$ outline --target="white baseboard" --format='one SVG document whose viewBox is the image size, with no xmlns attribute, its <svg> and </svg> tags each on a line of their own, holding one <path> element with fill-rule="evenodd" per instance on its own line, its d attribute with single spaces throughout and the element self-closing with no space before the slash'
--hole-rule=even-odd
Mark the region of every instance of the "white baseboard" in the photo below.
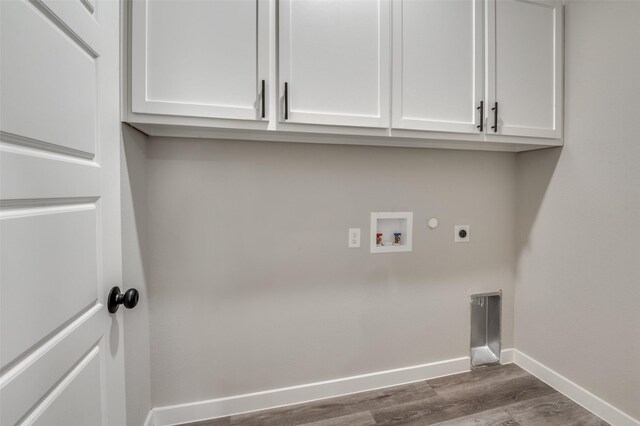
<svg viewBox="0 0 640 426">
<path fill-rule="evenodd" d="M 144 426 L 166 426 L 226 416 L 305 402 L 404 384 L 469 371 L 470 367 L 470 357 L 462 357 L 438 362 L 390 370 L 320 382 L 216 399 L 184 404 L 154 408 Z"/>
<path fill-rule="evenodd" d="M 147 416 L 143 425 L 144 426 L 154 426 L 153 419 L 153 410 L 150 410 Z"/>
<path fill-rule="evenodd" d="M 147 417 L 144 426 L 167 426 L 283 406 L 398 385 L 469 371 L 470 360 L 468 356 L 444 361 L 314 383 L 192 403 L 154 408 Z M 640 426 L 640 422 L 556 372 L 516 349 L 506 349 L 501 351 L 501 364 L 514 363 L 585 408 L 614 426 Z"/>
<path fill-rule="evenodd" d="M 609 423 L 616 426 L 640 426 L 640 421 L 635 419 L 556 372 L 518 350 L 513 350 L 513 358 L 515 363 L 519 366 L 558 391 L 593 413 Z"/>
<path fill-rule="evenodd" d="M 469 357 L 462 357 L 443 361 L 320 382 L 216 399 L 184 404 L 154 408 L 149 414 L 144 426 L 166 426 L 220 417 L 312 401 L 332 397 L 404 384 L 469 371 L 470 361 Z M 515 363 L 550 386 L 611 424 L 617 426 L 640 426 L 640 422 L 549 368 L 521 352 L 512 348 L 501 350 L 501 364 Z"/>
<path fill-rule="evenodd" d="M 505 349 L 501 351 L 501 355 L 500 362 L 502 364 L 507 364 L 514 363 L 514 349 L 510 348 L 511 349 Z"/>
</svg>

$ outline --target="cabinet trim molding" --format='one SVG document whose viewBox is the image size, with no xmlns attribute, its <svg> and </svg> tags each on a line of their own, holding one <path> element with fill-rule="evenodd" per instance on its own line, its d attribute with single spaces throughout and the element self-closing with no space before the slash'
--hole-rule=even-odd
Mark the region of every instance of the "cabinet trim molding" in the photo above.
<svg viewBox="0 0 640 426">
<path fill-rule="evenodd" d="M 391 5 L 389 0 L 377 0 L 378 8 L 378 38 L 377 42 L 378 54 L 378 73 L 377 114 L 354 114 L 331 111 L 312 111 L 299 109 L 292 98 L 299 86 L 296 86 L 296 76 L 291 67 L 291 45 L 293 40 L 291 32 L 292 20 L 292 5 L 296 0 L 279 0 L 279 25 L 278 30 L 279 46 L 279 100 L 278 104 L 282 110 L 277 121 L 291 123 L 315 124 L 342 126 L 356 126 L 382 128 L 389 128 L 390 104 L 390 49 Z M 285 100 L 284 89 L 285 82 L 288 84 L 288 98 Z M 285 103 L 287 108 L 285 117 Z M 352 84 L 358 84 L 355 80 Z"/>
<path fill-rule="evenodd" d="M 255 81 L 255 102 L 252 106 L 229 105 L 155 99 L 150 99 L 148 92 L 148 8 L 150 0 L 137 0 L 131 2 L 131 56 L 130 60 L 131 68 L 131 113 L 227 119 L 256 120 L 267 120 L 269 115 L 268 106 L 263 118 L 261 108 L 261 81 L 265 79 L 267 88 L 269 87 L 269 33 L 270 29 L 269 4 L 268 0 L 254 0 L 256 9 L 256 61 L 257 65 Z"/>
<path fill-rule="evenodd" d="M 500 102 L 500 112 L 498 119 L 497 135 L 558 139 L 562 138 L 563 107 L 564 57 L 564 39 L 563 28 L 564 24 L 562 0 L 510 0 L 506 2 L 495 0 L 486 0 L 487 32 L 486 64 L 487 80 L 487 99 L 490 105 Z M 505 122 L 502 116 L 509 113 L 510 105 L 503 99 L 499 99 L 498 88 L 501 83 L 500 71 L 498 67 L 498 59 L 499 28 L 501 23 L 497 21 L 498 5 L 505 6 L 517 3 L 551 9 L 553 16 L 553 32 L 552 36 L 553 44 L 553 85 L 552 118 L 553 124 L 549 128 L 530 126 L 526 122 L 513 123 Z M 528 101 L 523 95 L 523 102 Z"/>
<path fill-rule="evenodd" d="M 472 12 L 471 20 L 472 43 L 473 44 L 471 58 L 472 90 L 471 101 L 467 104 L 466 120 L 429 119 L 428 117 L 412 116 L 406 113 L 403 109 L 405 91 L 404 42 L 408 32 L 405 26 L 405 1 L 397 0 L 393 2 L 393 33 L 392 42 L 393 46 L 392 77 L 392 127 L 398 129 L 405 129 L 475 134 L 481 133 L 478 126 L 484 121 L 484 113 L 481 119 L 476 109 L 485 98 L 484 69 L 484 23 L 483 0 L 464 0 L 464 2 L 453 2 L 448 5 L 455 8 L 466 4 L 471 4 Z M 442 38 L 437 39 L 436 45 L 447 45 L 447 40 Z M 435 102 L 429 99 L 424 99 L 424 103 Z M 430 4 L 429 2 L 421 3 L 423 7 Z M 430 66 L 439 66 L 439 64 L 430 64 Z M 446 85 L 446 82 L 438 82 Z"/>
</svg>

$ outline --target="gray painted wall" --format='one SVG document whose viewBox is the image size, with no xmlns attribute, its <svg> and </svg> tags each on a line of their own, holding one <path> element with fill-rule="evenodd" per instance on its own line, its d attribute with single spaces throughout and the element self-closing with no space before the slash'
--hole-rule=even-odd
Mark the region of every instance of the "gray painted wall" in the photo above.
<svg viewBox="0 0 640 426">
<path fill-rule="evenodd" d="M 122 125 L 121 168 L 122 247 L 123 253 L 123 288 L 136 287 L 140 293 L 140 301 L 135 309 L 126 311 L 123 317 L 127 410 L 127 425 L 142 425 L 151 408 L 149 331 L 148 290 L 146 275 L 146 219 L 147 215 L 146 200 L 146 164 L 147 136 L 126 125 Z"/>
<path fill-rule="evenodd" d="M 515 314 L 515 347 L 635 418 L 640 419 L 640 277 L 638 270 L 640 258 L 640 1 L 569 1 L 566 7 L 566 81 L 565 148 L 518 154 L 518 249 Z"/>
<path fill-rule="evenodd" d="M 566 148 L 519 154 L 173 139 L 147 138 L 124 125 L 122 208 L 124 286 L 137 286 L 143 294 L 138 308 L 125 314 L 128 423 L 141 425 L 150 407 L 202 400 L 466 356 L 469 344 L 468 293 L 504 289 L 504 347 L 512 347 L 513 285 L 515 280 L 515 347 L 633 416 L 639 419 L 640 360 L 640 289 L 637 266 L 640 256 L 640 142 L 638 134 L 640 87 L 640 2 L 569 2 L 566 11 Z M 374 255 L 368 253 L 369 213 L 374 210 L 414 210 L 414 253 Z M 453 245 L 453 224 L 472 224 L 472 243 Z M 354 251 L 346 248 L 348 227 L 362 227 L 363 247 Z M 433 215 L 440 219 L 440 229 L 428 230 L 426 220 Z"/>
<path fill-rule="evenodd" d="M 469 293 L 504 290 L 504 348 L 512 347 L 513 288 L 515 255 L 515 154 L 255 142 L 149 138 L 147 165 L 148 287 L 151 341 L 151 387 L 154 406 L 184 403 L 337 378 L 466 356 L 469 350 Z M 370 254 L 368 250 L 370 211 L 414 211 L 413 253 Z M 471 244 L 453 244 L 453 224 L 471 224 Z M 362 227 L 364 245 L 359 249 L 347 249 L 348 227 Z M 440 219 L 440 227 L 430 231 L 425 222 L 434 215 Z"/>
</svg>

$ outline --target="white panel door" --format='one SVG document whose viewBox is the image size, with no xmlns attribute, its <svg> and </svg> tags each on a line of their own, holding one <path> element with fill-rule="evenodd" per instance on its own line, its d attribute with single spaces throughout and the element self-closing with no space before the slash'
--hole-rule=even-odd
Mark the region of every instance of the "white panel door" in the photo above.
<svg viewBox="0 0 640 426">
<path fill-rule="evenodd" d="M 279 6 L 280 122 L 377 127 L 389 127 L 389 51 L 390 5 L 387 0 L 281 0 Z"/>
<path fill-rule="evenodd" d="M 268 32 L 268 0 L 134 0 L 132 4 L 132 112 L 142 113 L 215 118 L 257 120 L 268 118 L 266 96 L 268 92 Z"/>
<path fill-rule="evenodd" d="M 123 425 L 125 409 L 121 311 L 115 316 L 108 314 L 105 302 L 109 289 L 121 282 L 119 167 L 119 2 L 109 1 L 2 0 L 0 4 L 0 92 L 0 339 L 0 424 L 79 425 Z"/>
<path fill-rule="evenodd" d="M 488 45 L 488 60 L 489 70 L 488 89 L 490 100 L 488 119 L 489 125 L 488 134 L 553 138 L 561 138 L 562 109 L 563 55 L 563 13 L 561 1 L 527 0 L 489 0 L 488 5 L 488 25 L 490 29 L 490 37 Z M 498 102 L 497 127 L 496 120 L 495 102 Z"/>
<path fill-rule="evenodd" d="M 480 104 L 483 99 L 484 88 L 483 75 L 483 2 L 479 0 L 398 0 L 393 2 L 393 115 L 392 126 L 396 128 L 467 133 L 481 133 L 481 113 Z"/>
</svg>

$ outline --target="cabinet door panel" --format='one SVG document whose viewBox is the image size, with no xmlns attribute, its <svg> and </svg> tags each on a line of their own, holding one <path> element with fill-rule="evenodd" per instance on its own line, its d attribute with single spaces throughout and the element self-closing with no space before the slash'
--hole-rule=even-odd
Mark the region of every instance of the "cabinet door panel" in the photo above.
<svg viewBox="0 0 640 426">
<path fill-rule="evenodd" d="M 495 30 L 495 43 L 488 45 L 495 50 L 490 53 L 490 59 L 495 62 L 495 69 L 490 83 L 495 85 L 492 91 L 499 105 L 498 134 L 520 136 L 559 138 L 561 134 L 562 102 L 562 7 L 560 2 L 548 1 L 500 0 L 494 2 Z"/>
<path fill-rule="evenodd" d="M 285 0 L 280 3 L 280 90 L 284 97 L 284 82 L 288 83 L 287 122 L 319 124 L 388 127 L 389 57 L 389 2 L 384 0 Z M 280 106 L 285 107 L 283 98 Z M 284 119 L 284 111 L 280 116 Z"/>
<path fill-rule="evenodd" d="M 473 133 L 479 133 L 480 113 L 476 110 L 483 95 L 483 21 L 481 0 L 399 0 L 394 2 L 393 56 L 393 128 Z"/>
<path fill-rule="evenodd" d="M 220 118 L 257 119 L 260 112 L 261 79 L 266 79 L 267 67 L 268 32 L 267 28 L 268 6 L 263 0 L 245 0 L 241 1 L 225 0 L 208 1 L 194 0 L 147 0 L 133 2 L 132 95 L 133 112 Z"/>
</svg>

